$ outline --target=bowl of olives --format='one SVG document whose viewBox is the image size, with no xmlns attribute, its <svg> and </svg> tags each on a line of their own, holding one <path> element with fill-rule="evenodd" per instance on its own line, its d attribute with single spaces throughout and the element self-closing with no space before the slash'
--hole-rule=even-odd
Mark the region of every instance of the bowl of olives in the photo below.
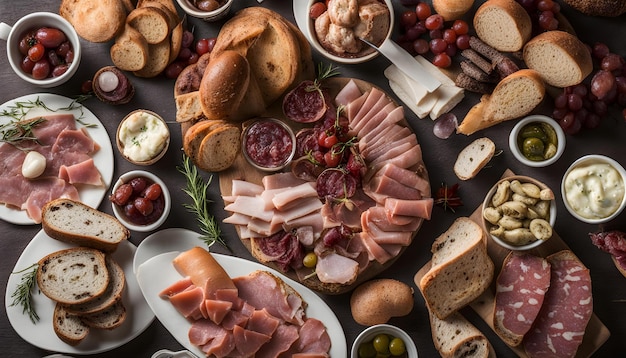
<svg viewBox="0 0 626 358">
<path fill-rule="evenodd" d="M 384 357 L 417 358 L 418 354 L 416 345 L 408 333 L 398 327 L 387 324 L 377 324 L 379 325 L 370 326 L 358 335 L 351 349 L 351 358 Z"/>
<path fill-rule="evenodd" d="M 552 164 L 558 160 L 565 150 L 566 141 L 564 132 L 558 123 L 553 119 L 547 116 L 541 115 L 530 115 L 520 120 L 511 131 L 509 137 L 509 146 L 511 151 L 517 160 L 526 165 L 532 167 L 544 167 Z"/>
<path fill-rule="evenodd" d="M 111 201 L 113 213 L 122 224 L 131 230 L 139 232 L 149 232 L 155 230 L 163 224 L 168 217 L 171 207 L 171 198 L 168 189 L 163 181 L 158 177 L 150 172 L 139 170 L 135 170 L 123 174 L 114 185 L 109 200 Z"/>
</svg>

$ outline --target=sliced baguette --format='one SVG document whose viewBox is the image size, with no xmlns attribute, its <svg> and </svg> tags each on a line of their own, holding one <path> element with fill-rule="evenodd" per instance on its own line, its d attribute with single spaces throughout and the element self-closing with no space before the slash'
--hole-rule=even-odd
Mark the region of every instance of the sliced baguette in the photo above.
<svg viewBox="0 0 626 358">
<path fill-rule="evenodd" d="M 229 124 L 212 131 L 202 140 L 196 160 L 196 164 L 201 168 L 210 172 L 217 172 L 222 171 L 232 166 L 240 151 L 240 147 L 241 131 L 239 127 Z"/>
<path fill-rule="evenodd" d="M 532 32 L 532 21 L 526 10 L 515 0 L 488 0 L 477 9 L 473 19 L 473 25 L 478 37 L 483 41 L 489 45 L 500 51 L 507 52 L 513 52 L 521 50 L 525 43 L 531 38 Z"/>
<path fill-rule="evenodd" d="M 105 292 L 101 295 L 85 303 L 73 305 L 66 305 L 65 310 L 71 314 L 84 315 L 99 313 L 110 307 L 122 298 L 122 294 L 126 286 L 125 274 L 122 268 L 109 254 L 106 258 L 107 269 L 109 274 L 110 281 Z"/>
<path fill-rule="evenodd" d="M 524 69 L 517 71 L 501 80 L 491 94 L 482 96 L 480 102 L 471 108 L 457 129 L 457 133 L 470 135 L 478 131 L 492 126 L 508 120 L 519 118 L 528 114 L 542 102 L 545 96 L 545 86 L 541 77 L 537 71 L 530 69 Z"/>
<path fill-rule="evenodd" d="M 89 327 L 94 328 L 110 330 L 119 327 L 125 320 L 127 315 L 127 311 L 122 301 L 118 300 L 106 309 L 100 312 L 80 316 L 81 320 Z"/>
<path fill-rule="evenodd" d="M 95 249 L 83 247 L 75 247 L 54 252 L 40 259 L 36 276 L 38 286 L 42 293 L 51 299 L 65 305 L 80 304 L 96 298 L 104 293 L 109 284 L 110 278 L 106 267 L 105 254 L 101 251 Z"/>
<path fill-rule="evenodd" d="M 433 254 L 429 271 L 420 280 L 419 287 L 429 309 L 441 319 L 446 318 L 475 299 L 490 285 L 494 275 L 494 265 L 487 253 L 485 234 L 482 227 L 467 217 L 460 217 L 451 225 L 449 229 L 437 238 L 432 245 L 431 250 Z"/>
<path fill-rule="evenodd" d="M 169 63 L 171 47 L 170 39 L 166 39 L 161 42 L 154 44 L 148 44 L 148 56 L 146 64 L 143 68 L 133 72 L 137 77 L 150 78 L 155 77 L 163 72 Z"/>
<path fill-rule="evenodd" d="M 475 357 L 479 357 L 488 358 L 490 351 L 490 343 L 483 333 L 481 332 L 458 312 L 452 314 L 444 320 L 440 319 L 433 313 L 429 312 L 431 331 L 433 342 L 441 357 L 448 358 Z"/>
<path fill-rule="evenodd" d="M 107 252 L 111 252 L 115 251 L 120 243 L 130 237 L 130 231 L 114 217 L 106 213 L 100 211 L 80 202 L 64 198 L 60 198 L 49 202 L 42 208 L 42 226 L 47 235 L 57 240 L 97 249 Z"/>
<path fill-rule="evenodd" d="M 72 346 L 78 345 L 88 334 L 91 328 L 83 322 L 80 317 L 65 310 L 64 305 L 57 303 L 54 310 L 53 317 L 53 328 L 56 335 L 64 342 Z"/>
<path fill-rule="evenodd" d="M 462 180 L 468 180 L 476 176 L 481 169 L 491 160 L 495 152 L 495 145 L 493 141 L 486 137 L 482 137 L 475 140 L 463 149 L 459 154 L 455 162 L 453 169 L 458 178 Z"/>
<path fill-rule="evenodd" d="M 582 82 L 593 71 L 593 64 L 591 55 L 585 44 L 574 35 L 563 31 L 548 31 L 536 36 L 525 45 L 523 51 L 523 55 L 524 61 L 528 67 L 537 71 L 545 82 L 553 86 L 560 87 L 564 87 L 573 86 Z"/>
<path fill-rule="evenodd" d="M 157 44 L 166 40 L 171 30 L 168 16 L 164 11 L 159 8 L 153 7 L 143 7 L 134 9 L 130 14 L 129 12 L 125 22 L 141 33 L 149 44 Z"/>
<path fill-rule="evenodd" d="M 129 25 L 126 25 L 122 33 L 111 47 L 110 52 L 111 59 L 115 66 L 125 71 L 137 71 L 143 68 L 147 64 L 149 53 L 148 43 L 144 37 L 135 29 Z"/>
</svg>

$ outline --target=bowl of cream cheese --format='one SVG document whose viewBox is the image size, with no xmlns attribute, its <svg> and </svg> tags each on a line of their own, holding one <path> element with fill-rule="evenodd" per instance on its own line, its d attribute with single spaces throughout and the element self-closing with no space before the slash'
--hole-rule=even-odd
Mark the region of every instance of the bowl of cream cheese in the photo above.
<svg viewBox="0 0 626 358">
<path fill-rule="evenodd" d="M 626 179 L 626 171 L 622 165 L 613 159 L 602 155 L 586 155 L 573 162 L 564 174 L 561 185 L 562 196 L 566 209 L 577 219 L 590 224 L 596 224 L 608 222 L 618 216 L 623 210 L 626 205 L 625 185 Z"/>
<path fill-rule="evenodd" d="M 118 148 L 123 157 L 133 164 L 142 165 L 150 165 L 156 163 L 166 152 L 169 146 L 170 138 L 170 134 L 168 126 L 161 116 L 151 111 L 143 109 L 138 109 L 128 114 L 120 123 L 117 129 L 116 140 Z"/>
</svg>

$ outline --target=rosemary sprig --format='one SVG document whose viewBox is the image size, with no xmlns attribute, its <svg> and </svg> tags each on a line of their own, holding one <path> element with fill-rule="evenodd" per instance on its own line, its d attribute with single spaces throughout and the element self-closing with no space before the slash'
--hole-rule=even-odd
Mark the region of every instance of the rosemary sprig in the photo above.
<svg viewBox="0 0 626 358">
<path fill-rule="evenodd" d="M 327 68 L 321 61 L 318 65 L 318 75 L 316 81 L 320 81 L 340 74 L 338 67 L 334 67 L 332 63 L 327 66 Z"/>
<path fill-rule="evenodd" d="M 20 271 L 12 273 L 14 274 L 23 273 L 20 282 L 11 296 L 13 300 L 10 306 L 16 306 L 18 305 L 22 307 L 22 313 L 27 313 L 32 323 L 36 324 L 39 320 L 39 317 L 32 304 L 32 290 L 36 281 L 36 275 L 38 267 L 38 263 L 35 263 L 30 266 Z"/>
<path fill-rule="evenodd" d="M 18 146 L 17 143 L 28 140 L 38 141 L 38 138 L 35 137 L 32 132 L 35 127 L 46 120 L 45 118 L 41 117 L 30 121 L 23 121 L 17 122 L 13 121 L 0 125 L 0 142 L 4 142 Z"/>
<path fill-rule="evenodd" d="M 81 103 L 91 97 L 90 95 L 81 95 L 74 98 L 66 107 L 52 108 L 47 105 L 38 97 L 34 100 L 22 101 L 17 101 L 13 104 L 0 112 L 0 117 L 10 117 L 16 121 L 22 121 L 33 108 L 42 108 L 48 111 L 53 112 L 63 111 L 80 110 L 80 116 L 75 120 L 86 127 L 96 127 L 97 125 L 93 123 L 88 123 L 81 121 L 84 117 L 84 107 Z"/>
<path fill-rule="evenodd" d="M 207 198 L 207 192 L 212 180 L 212 176 L 205 182 L 198 172 L 197 167 L 193 164 L 188 156 L 183 155 L 183 163 L 182 168 L 178 167 L 179 172 L 185 175 L 187 185 L 183 190 L 192 200 L 191 204 L 183 204 L 187 211 L 195 214 L 201 231 L 204 235 L 200 238 L 210 247 L 217 242 L 230 251 L 231 250 L 221 236 L 221 231 L 216 221 L 214 216 L 209 213 L 207 205 L 209 201 Z"/>
</svg>

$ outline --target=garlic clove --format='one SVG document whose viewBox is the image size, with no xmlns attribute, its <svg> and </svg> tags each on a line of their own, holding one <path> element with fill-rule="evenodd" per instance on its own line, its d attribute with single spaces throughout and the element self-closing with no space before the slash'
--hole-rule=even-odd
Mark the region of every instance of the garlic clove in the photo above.
<svg viewBox="0 0 626 358">
<path fill-rule="evenodd" d="M 27 152 L 27 154 L 22 164 L 22 175 L 26 178 L 31 179 L 36 178 L 43 174 L 46 168 L 46 159 L 43 155 L 38 152 L 34 151 Z"/>
</svg>

